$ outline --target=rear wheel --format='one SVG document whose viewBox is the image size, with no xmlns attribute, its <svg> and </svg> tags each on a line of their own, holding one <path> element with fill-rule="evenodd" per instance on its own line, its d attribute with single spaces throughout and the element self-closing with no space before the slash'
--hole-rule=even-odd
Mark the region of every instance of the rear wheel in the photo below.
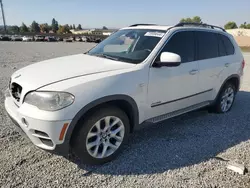
<svg viewBox="0 0 250 188">
<path fill-rule="evenodd" d="M 102 164 L 110 161 L 114 159 L 121 151 L 124 144 L 127 140 L 129 132 L 130 127 L 128 118 L 126 114 L 121 109 L 111 106 L 99 109 L 93 113 L 83 120 L 80 121 L 78 126 L 81 126 L 80 130 L 74 135 L 73 148 L 74 153 L 86 164 Z"/>
<path fill-rule="evenodd" d="M 236 93 L 236 89 L 234 85 L 233 84 L 229 82 L 228 84 L 227 82 L 221 91 L 218 98 L 217 99 L 215 105 L 212 107 L 213 111 L 217 112 L 218 113 L 226 113 L 231 110 L 232 107 L 234 102 Z"/>
</svg>

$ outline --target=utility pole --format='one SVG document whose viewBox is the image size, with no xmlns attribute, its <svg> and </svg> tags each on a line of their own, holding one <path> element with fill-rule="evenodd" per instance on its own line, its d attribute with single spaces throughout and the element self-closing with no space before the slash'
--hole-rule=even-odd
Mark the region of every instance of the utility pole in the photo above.
<svg viewBox="0 0 250 188">
<path fill-rule="evenodd" d="M 6 25 L 4 13 L 3 5 L 2 0 L 0 0 L 0 2 L 2 13 L 2 15 L 4 27 L 5 34 L 6 32 Z"/>
</svg>

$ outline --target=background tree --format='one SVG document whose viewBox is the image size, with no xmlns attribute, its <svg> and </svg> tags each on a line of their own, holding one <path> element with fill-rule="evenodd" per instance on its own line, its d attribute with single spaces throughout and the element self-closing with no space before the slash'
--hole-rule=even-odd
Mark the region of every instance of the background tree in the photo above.
<svg viewBox="0 0 250 188">
<path fill-rule="evenodd" d="M 192 21 L 195 23 L 202 23 L 202 21 L 200 17 L 198 16 L 194 16 L 196 17 L 193 17 Z"/>
<path fill-rule="evenodd" d="M 63 34 L 64 30 L 63 26 L 61 25 L 59 25 L 57 33 L 59 34 Z"/>
<path fill-rule="evenodd" d="M 72 25 L 69 26 L 71 31 L 72 28 L 73 29 Z"/>
<path fill-rule="evenodd" d="M 202 23 L 202 19 L 198 16 L 195 16 L 192 18 L 187 17 L 189 18 L 183 18 L 179 21 L 182 23 Z"/>
<path fill-rule="evenodd" d="M 42 24 L 40 24 L 40 32 L 44 33 L 48 33 L 50 29 L 49 25 L 46 23 Z"/>
<path fill-rule="evenodd" d="M 57 32 L 59 34 L 63 34 L 64 33 L 64 29 L 62 25 L 59 25 L 59 28 Z"/>
<path fill-rule="evenodd" d="M 80 23 L 77 27 L 77 30 L 82 30 L 81 24 Z"/>
<path fill-rule="evenodd" d="M 19 33 L 20 29 L 17 25 L 13 25 L 15 26 L 11 26 L 7 29 L 9 33 L 15 33 L 13 34 Z"/>
<path fill-rule="evenodd" d="M 40 32 L 40 28 L 38 23 L 34 21 L 33 21 L 30 27 L 30 31 L 36 33 Z"/>
<path fill-rule="evenodd" d="M 20 27 L 20 32 L 23 33 L 29 32 L 29 30 L 27 26 L 23 23 L 22 24 Z"/>
<path fill-rule="evenodd" d="M 61 26 L 63 25 L 59 25 L 59 28 L 57 32 L 58 34 L 62 34 L 71 33 L 70 30 L 70 28 L 68 24 L 65 25 Z"/>
<path fill-rule="evenodd" d="M 2 26 L 0 26 L 0 32 L 4 32 L 4 27 Z"/>
<path fill-rule="evenodd" d="M 190 18 L 183 18 L 179 21 L 182 23 L 191 23 L 192 21 L 192 19 Z"/>
<path fill-rule="evenodd" d="M 74 23 L 73 26 L 74 31 L 76 28 Z"/>
<path fill-rule="evenodd" d="M 250 24 L 247 24 L 247 22 L 244 22 L 244 24 L 241 24 L 239 28 L 246 29 L 250 29 Z"/>
<path fill-rule="evenodd" d="M 242 23 L 239 28 L 241 28 L 246 29 L 247 25 L 247 23 L 245 21 L 243 25 Z"/>
<path fill-rule="evenodd" d="M 67 23 L 65 26 L 64 24 L 64 29 L 66 33 L 72 33 L 70 31 L 70 27 Z"/>
<path fill-rule="evenodd" d="M 54 17 L 52 20 L 51 28 L 54 33 L 56 33 L 58 31 L 59 27 L 58 28 L 58 23 L 55 19 Z"/>
<path fill-rule="evenodd" d="M 102 29 L 104 30 L 108 30 L 109 29 L 105 26 L 104 25 Z"/>
<path fill-rule="evenodd" d="M 237 24 L 234 22 L 227 22 L 229 23 L 225 24 L 224 28 L 227 29 L 234 29 L 238 28 Z"/>
</svg>

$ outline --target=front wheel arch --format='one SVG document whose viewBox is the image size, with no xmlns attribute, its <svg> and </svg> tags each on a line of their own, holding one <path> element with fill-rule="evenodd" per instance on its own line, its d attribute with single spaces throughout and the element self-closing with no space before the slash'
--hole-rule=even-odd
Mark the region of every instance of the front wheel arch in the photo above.
<svg viewBox="0 0 250 188">
<path fill-rule="evenodd" d="M 98 108 L 104 105 L 112 105 L 116 106 L 122 110 L 128 115 L 130 122 L 131 127 L 130 130 L 132 132 L 134 127 L 139 124 L 139 111 L 136 103 L 134 99 L 129 96 L 125 95 L 112 95 L 110 96 L 106 96 L 91 102 L 83 107 L 75 116 L 70 124 L 70 125 L 65 136 L 65 142 L 70 143 L 74 134 L 74 131 L 78 130 L 77 129 L 77 124 L 80 120 L 93 111 L 97 108 Z"/>
</svg>

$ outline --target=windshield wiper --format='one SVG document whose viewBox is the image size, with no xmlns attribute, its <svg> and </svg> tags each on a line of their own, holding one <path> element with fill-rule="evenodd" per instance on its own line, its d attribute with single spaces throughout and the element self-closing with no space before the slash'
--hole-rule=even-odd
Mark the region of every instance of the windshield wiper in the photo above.
<svg viewBox="0 0 250 188">
<path fill-rule="evenodd" d="M 119 61 L 119 58 L 116 58 L 108 55 L 102 54 L 96 54 L 93 56 L 101 57 L 113 60 L 118 61 Z"/>
<path fill-rule="evenodd" d="M 127 63 L 131 63 L 136 64 L 140 62 L 139 60 L 139 62 L 135 60 L 134 62 L 134 60 L 123 57 L 116 57 L 108 55 L 101 53 L 99 54 L 87 54 L 89 55 L 99 57 L 105 58 L 117 61 L 119 61 Z"/>
</svg>

